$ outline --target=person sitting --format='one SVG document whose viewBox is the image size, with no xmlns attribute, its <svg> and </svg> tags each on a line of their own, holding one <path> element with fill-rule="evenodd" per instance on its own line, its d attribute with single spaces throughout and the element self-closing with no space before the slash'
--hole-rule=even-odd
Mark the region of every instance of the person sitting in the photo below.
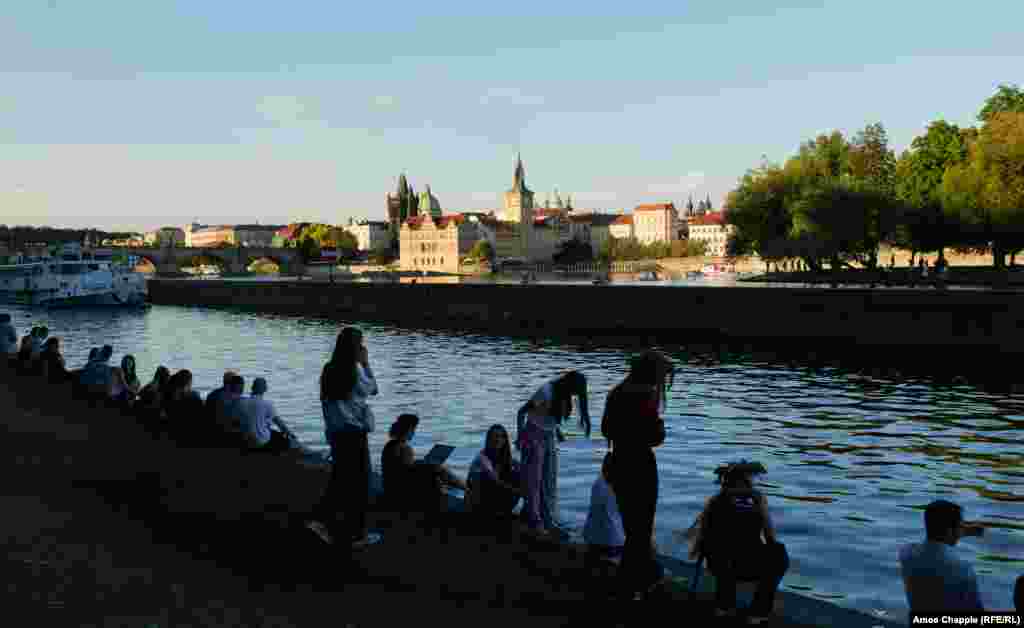
<svg viewBox="0 0 1024 628">
<path fill-rule="evenodd" d="M 40 360 L 40 370 L 42 375 L 52 384 L 60 384 L 70 380 L 71 376 L 70 372 L 65 368 L 65 361 L 60 349 L 60 340 L 56 337 L 47 338 Z"/>
<path fill-rule="evenodd" d="M 284 426 L 272 402 L 263 397 L 268 388 L 266 380 L 262 377 L 254 379 L 252 386 L 252 393 L 249 398 L 241 400 L 238 404 L 242 434 L 246 444 L 250 450 L 264 452 L 277 453 L 289 450 L 291 445 L 286 427 L 283 431 L 274 430 L 274 426 Z"/>
<path fill-rule="evenodd" d="M 192 390 L 193 375 L 187 368 L 178 371 L 170 378 L 164 398 L 164 405 L 171 433 L 182 443 L 186 444 L 200 441 L 200 431 L 197 424 L 203 415 L 203 401 L 196 392 Z"/>
<path fill-rule="evenodd" d="M 601 470 L 592 487 L 590 505 L 583 532 L 583 536 L 588 546 L 588 562 L 595 564 L 601 561 L 611 562 L 617 565 L 621 560 L 625 543 L 625 533 L 621 516 L 612 484 L 612 453 L 608 452 L 604 458 Z"/>
<path fill-rule="evenodd" d="M 113 403 L 120 407 L 128 407 L 135 399 L 139 390 L 139 381 L 137 377 L 134 356 L 127 355 L 122 358 L 120 367 L 111 367 L 111 389 L 110 398 Z"/>
<path fill-rule="evenodd" d="M 390 439 L 382 451 L 381 462 L 385 497 L 391 504 L 403 509 L 416 511 L 433 512 L 439 509 L 443 497 L 442 488 L 446 486 L 453 486 L 465 490 L 467 486 L 443 465 L 431 465 L 415 460 L 415 454 L 410 444 L 420 419 L 414 414 L 401 414 L 392 425 L 389 432 Z"/>
<path fill-rule="evenodd" d="M 207 395 L 204 406 L 208 417 L 213 422 L 218 422 L 223 411 L 222 402 L 230 381 L 234 377 L 238 375 L 234 370 L 226 370 L 223 375 L 222 380 L 222 386 L 212 391 Z"/>
<path fill-rule="evenodd" d="M 501 424 L 495 424 L 489 428 L 485 437 L 485 445 L 473 461 L 470 467 L 467 480 L 467 502 L 473 512 L 487 517 L 500 518 L 510 515 L 521 498 L 520 477 L 518 466 L 512 459 L 510 441 L 507 431 Z"/>
<path fill-rule="evenodd" d="M 757 581 L 757 589 L 747 619 L 752 623 L 763 623 L 771 615 L 778 587 L 789 566 L 789 559 L 784 545 L 777 540 L 765 496 L 753 487 L 753 477 L 766 471 L 761 464 L 742 461 L 720 467 L 715 471 L 722 489 L 708 500 L 693 529 L 696 537 L 690 553 L 692 559 L 700 552 L 705 556 L 710 570 L 716 577 L 716 616 L 729 616 L 735 613 L 737 580 Z"/>
<path fill-rule="evenodd" d="M 0 360 L 4 360 L 6 364 L 10 364 L 17 354 L 18 348 L 18 339 L 16 331 L 11 322 L 11 315 L 8 313 L 0 313 Z"/>
<path fill-rule="evenodd" d="M 215 412 L 212 424 L 218 432 L 221 440 L 224 444 L 231 446 L 237 446 L 245 444 L 245 435 L 243 426 L 246 421 L 241 403 L 244 392 L 244 378 L 236 373 L 227 377 L 224 389 L 219 399 L 215 399 L 212 408 Z"/>
<path fill-rule="evenodd" d="M 16 357 L 16 364 L 20 374 L 30 374 L 34 344 L 37 343 L 38 327 L 33 327 L 28 334 L 22 337 Z"/>
<path fill-rule="evenodd" d="M 979 593 L 976 573 L 971 565 L 956 555 L 952 549 L 963 536 L 980 533 L 980 528 L 964 525 L 961 506 L 945 500 L 935 500 L 926 507 L 924 515 L 927 538 L 924 543 L 908 544 L 899 550 L 899 560 L 908 604 L 912 613 L 967 612 L 982 612 L 983 608 Z"/>
<path fill-rule="evenodd" d="M 164 395 L 171 375 L 166 366 L 160 366 L 156 370 L 152 381 L 144 386 L 139 392 L 135 405 L 136 414 L 142 422 L 156 428 L 160 424 L 163 411 L 163 405 Z"/>
<path fill-rule="evenodd" d="M 94 359 L 91 357 L 88 363 L 79 374 L 78 382 L 86 398 L 91 401 L 106 401 L 112 398 L 114 391 L 114 382 L 113 371 L 109 364 L 114 349 L 109 345 L 105 345 L 99 350 Z"/>
</svg>

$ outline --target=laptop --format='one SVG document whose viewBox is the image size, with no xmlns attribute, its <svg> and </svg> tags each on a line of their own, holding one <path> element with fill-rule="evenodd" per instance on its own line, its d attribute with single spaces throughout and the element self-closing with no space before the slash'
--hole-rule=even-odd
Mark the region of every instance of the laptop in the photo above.
<svg viewBox="0 0 1024 628">
<path fill-rule="evenodd" d="M 443 464 L 454 450 L 456 447 L 445 445 L 434 445 L 430 452 L 421 461 L 426 464 L 437 465 Z"/>
</svg>

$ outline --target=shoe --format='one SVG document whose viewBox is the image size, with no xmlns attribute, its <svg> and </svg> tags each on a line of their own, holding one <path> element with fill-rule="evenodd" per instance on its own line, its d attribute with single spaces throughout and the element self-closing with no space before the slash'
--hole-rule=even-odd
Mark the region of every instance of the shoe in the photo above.
<svg viewBox="0 0 1024 628">
<path fill-rule="evenodd" d="M 353 541 L 351 545 L 353 550 L 358 550 L 366 548 L 366 547 L 380 543 L 382 539 L 382 535 L 380 533 L 370 532 L 365 537 Z"/>
<path fill-rule="evenodd" d="M 312 520 L 306 522 L 306 527 L 313 532 L 326 544 L 333 544 L 333 540 L 326 526 L 318 521 Z"/>
</svg>

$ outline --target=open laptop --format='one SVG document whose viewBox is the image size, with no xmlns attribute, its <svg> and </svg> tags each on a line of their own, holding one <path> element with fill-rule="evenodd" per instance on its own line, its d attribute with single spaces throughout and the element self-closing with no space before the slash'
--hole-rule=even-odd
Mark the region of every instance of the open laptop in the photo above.
<svg viewBox="0 0 1024 628">
<path fill-rule="evenodd" d="M 430 452 L 421 461 L 426 464 L 436 465 L 443 464 L 454 450 L 455 447 L 446 445 L 442 445 L 434 445 Z"/>
</svg>

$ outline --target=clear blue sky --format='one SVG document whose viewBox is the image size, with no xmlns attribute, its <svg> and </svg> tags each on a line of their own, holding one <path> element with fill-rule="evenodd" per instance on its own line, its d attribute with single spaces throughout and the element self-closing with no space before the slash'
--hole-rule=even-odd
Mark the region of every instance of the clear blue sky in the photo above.
<svg viewBox="0 0 1024 628">
<path fill-rule="evenodd" d="M 746 169 L 767 158 L 781 161 L 805 139 L 832 128 L 851 133 L 871 122 L 883 121 L 898 151 L 936 117 L 967 125 L 999 83 L 1024 83 L 1024 1 L 992 0 L 971 4 L 942 0 L 720 1 L 641 3 L 513 1 L 467 3 L 211 0 L 9 0 L 0 9 L 0 222 L 146 229 L 166 223 L 313 220 L 341 223 L 351 216 L 383 219 L 385 199 L 403 168 L 418 191 L 428 182 L 447 211 L 495 208 L 510 183 L 515 152 L 522 149 L 529 185 L 542 197 L 554 187 L 575 195 L 577 206 L 611 209 L 710 194 L 716 206 Z"/>
</svg>

